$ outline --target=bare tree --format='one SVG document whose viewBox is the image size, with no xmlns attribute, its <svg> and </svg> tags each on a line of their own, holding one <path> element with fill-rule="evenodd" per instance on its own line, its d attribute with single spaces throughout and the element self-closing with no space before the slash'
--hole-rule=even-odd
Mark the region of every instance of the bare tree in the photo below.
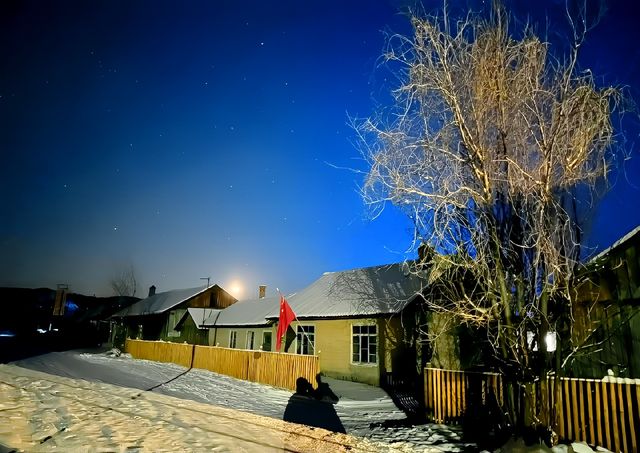
<svg viewBox="0 0 640 453">
<path fill-rule="evenodd" d="M 137 282 L 133 265 L 132 264 L 118 272 L 110 279 L 110 285 L 115 295 L 120 296 L 129 296 L 134 297 L 137 290 Z"/>
<path fill-rule="evenodd" d="M 398 77 L 399 85 L 393 92 L 394 106 L 380 115 L 354 124 L 369 169 L 362 192 L 365 201 L 377 212 L 390 202 L 404 211 L 415 222 L 416 247 L 421 246 L 421 265 L 414 269 L 426 282 L 425 296 L 430 310 L 485 333 L 493 349 L 496 366 L 514 382 L 524 382 L 536 375 L 543 376 L 552 366 L 545 356 L 544 340 L 555 331 L 559 336 L 558 358 L 567 357 L 579 347 L 574 342 L 571 290 L 580 256 L 580 226 L 575 205 L 594 198 L 595 183 L 606 177 L 612 159 L 613 131 L 611 116 L 618 106 L 619 92 L 616 88 L 597 88 L 590 71 L 577 71 L 578 52 L 587 32 L 586 11 L 582 8 L 580 20 L 572 22 L 575 40 L 569 56 L 561 61 L 551 57 L 550 46 L 527 27 L 514 38 L 506 12 L 496 6 L 489 19 L 471 15 L 453 25 L 445 13 L 442 17 L 412 17 L 413 36 L 390 36 L 384 58 Z M 510 416 L 517 422 L 514 394 L 508 395 Z"/>
</svg>

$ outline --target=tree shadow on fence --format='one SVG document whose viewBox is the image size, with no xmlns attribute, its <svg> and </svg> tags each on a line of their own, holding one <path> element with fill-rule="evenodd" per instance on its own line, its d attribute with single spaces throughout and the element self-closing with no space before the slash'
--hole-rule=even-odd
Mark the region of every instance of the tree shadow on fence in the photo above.
<svg viewBox="0 0 640 453">
<path fill-rule="evenodd" d="M 334 407 L 339 400 L 335 393 L 330 389 L 328 384 L 322 382 L 318 374 L 318 386 L 315 390 L 310 382 L 303 377 L 299 377 L 296 382 L 296 392 L 291 396 L 289 400 L 283 416 L 284 421 L 316 427 L 339 433 L 347 433 Z"/>
<path fill-rule="evenodd" d="M 479 448 L 492 450 L 504 444 L 512 433 L 512 429 L 509 425 L 505 415 L 505 411 L 498 400 L 497 389 L 484 382 L 481 375 L 469 374 L 466 389 L 466 407 L 462 419 L 464 438 L 477 443 Z"/>
</svg>

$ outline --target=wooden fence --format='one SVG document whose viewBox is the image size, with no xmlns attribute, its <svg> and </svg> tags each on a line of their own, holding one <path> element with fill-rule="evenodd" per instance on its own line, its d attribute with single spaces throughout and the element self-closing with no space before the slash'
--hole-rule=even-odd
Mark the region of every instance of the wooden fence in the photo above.
<svg viewBox="0 0 640 453">
<path fill-rule="evenodd" d="M 497 373 L 485 373 L 467 372 L 429 368 L 425 368 L 424 378 L 425 382 L 425 406 L 428 416 L 436 423 L 456 424 L 461 422 L 469 407 L 477 408 L 485 407 L 496 402 L 501 407 L 503 403 L 504 397 L 501 375 Z"/>
<path fill-rule="evenodd" d="M 544 381 L 539 381 L 526 385 L 522 393 L 525 405 L 526 423 L 552 426 L 561 440 L 584 441 L 591 445 L 604 447 L 614 452 L 638 452 L 638 431 L 640 427 L 640 385 L 633 383 L 605 382 L 598 380 L 566 378 L 555 379 L 551 377 Z M 436 423 L 460 423 L 468 411 L 479 406 L 488 408 L 496 404 L 502 408 L 504 404 L 504 387 L 501 375 L 494 373 L 476 373 L 426 368 L 424 373 L 425 385 L 425 406 L 429 417 Z"/>
<path fill-rule="evenodd" d="M 614 452 L 638 452 L 638 436 L 637 432 L 640 428 L 640 385 L 634 383 L 606 382 L 600 380 L 586 379 L 560 378 L 557 387 L 554 378 L 550 378 L 545 382 L 541 382 L 528 386 L 528 397 L 527 406 L 533 408 L 533 412 L 542 423 L 551 424 L 554 409 L 557 415 L 555 429 L 561 439 L 583 441 L 589 444 L 604 447 Z"/>
<path fill-rule="evenodd" d="M 193 345 L 174 343 L 127 339 L 125 343 L 125 351 L 130 354 L 135 358 L 140 358 L 154 361 L 175 363 L 186 367 L 190 367 L 193 359 Z"/>
<path fill-rule="evenodd" d="M 314 383 L 319 372 L 319 361 L 317 356 L 286 354 L 281 353 L 202 346 L 165 342 L 126 339 L 125 351 L 129 353 L 135 358 L 174 363 L 187 367 L 191 367 L 203 369 L 245 380 L 295 390 L 296 386 L 296 380 L 300 377 L 307 379 L 310 383 Z"/>
</svg>

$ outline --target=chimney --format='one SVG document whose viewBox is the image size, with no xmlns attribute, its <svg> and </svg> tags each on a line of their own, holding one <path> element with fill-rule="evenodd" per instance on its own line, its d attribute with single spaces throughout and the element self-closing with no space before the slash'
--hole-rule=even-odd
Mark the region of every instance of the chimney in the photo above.
<svg viewBox="0 0 640 453">
<path fill-rule="evenodd" d="M 150 297 L 154 296 L 156 292 L 156 288 L 155 285 L 153 285 L 149 287 L 148 297 Z"/>
<path fill-rule="evenodd" d="M 266 285 L 259 285 L 259 299 L 264 299 L 266 296 Z"/>
</svg>

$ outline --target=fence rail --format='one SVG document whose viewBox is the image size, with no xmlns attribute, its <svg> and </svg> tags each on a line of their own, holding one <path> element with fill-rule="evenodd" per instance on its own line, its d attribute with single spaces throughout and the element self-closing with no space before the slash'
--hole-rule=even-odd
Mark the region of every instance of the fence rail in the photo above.
<svg viewBox="0 0 640 453">
<path fill-rule="evenodd" d="M 164 342 L 126 339 L 125 350 L 135 358 L 174 363 L 184 366 L 203 369 L 245 380 L 295 390 L 297 378 L 302 377 L 313 383 L 319 371 L 319 361 L 317 356 L 298 355 L 248 350 L 235 349 Z"/>
<path fill-rule="evenodd" d="M 640 385 L 634 383 L 608 382 L 590 379 L 558 378 L 551 377 L 546 380 L 527 384 L 522 394 L 527 424 L 542 424 L 553 427 L 561 440 L 582 441 L 595 446 L 601 446 L 615 452 L 638 452 L 638 432 L 640 428 Z M 468 412 L 480 406 L 486 408 L 496 404 L 504 408 L 504 381 L 499 373 L 477 373 L 427 368 L 424 373 L 425 385 L 425 407 L 428 415 L 434 422 L 451 424 L 460 423 Z"/>
</svg>

